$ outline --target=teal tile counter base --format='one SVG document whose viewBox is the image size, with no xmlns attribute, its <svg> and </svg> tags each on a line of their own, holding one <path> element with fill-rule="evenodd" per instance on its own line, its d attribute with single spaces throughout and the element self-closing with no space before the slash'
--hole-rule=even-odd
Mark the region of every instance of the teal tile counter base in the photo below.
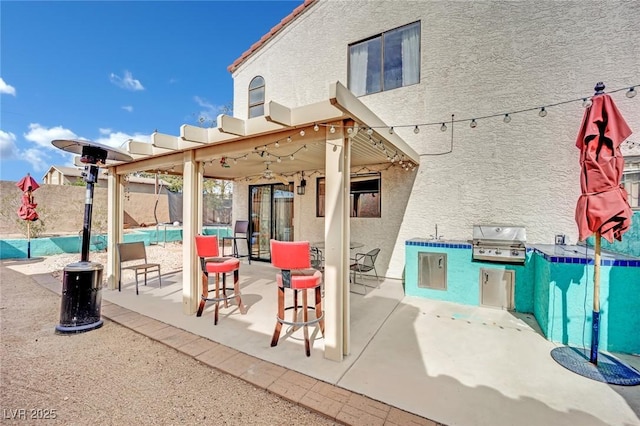
<svg viewBox="0 0 640 426">
<path fill-rule="evenodd" d="M 508 271 L 513 271 L 512 293 L 504 296 L 511 301 L 510 309 L 520 312 L 533 313 L 533 290 L 532 269 L 527 266 L 533 253 L 528 250 L 525 265 L 472 261 L 472 245 L 465 242 L 439 242 L 421 239 L 413 239 L 406 242 L 405 247 L 405 294 L 412 296 L 417 296 L 463 304 L 479 306 L 488 304 L 482 302 L 482 282 L 481 270 L 490 273 L 504 274 Z M 446 261 L 446 285 L 442 288 L 427 288 L 421 284 L 420 270 L 422 266 L 424 277 L 424 256 L 420 253 L 431 253 L 445 255 Z M 444 265 L 435 265 L 437 269 L 444 268 Z"/>
<path fill-rule="evenodd" d="M 405 242 L 405 293 L 409 295 L 469 305 L 501 307 L 495 303 L 496 298 L 510 299 L 511 305 L 505 308 L 520 312 L 533 313 L 544 335 L 551 341 L 579 347 L 589 347 L 591 342 L 591 321 L 593 302 L 593 249 L 582 246 L 531 245 L 527 247 L 526 258 L 524 265 L 472 261 L 472 244 L 465 242 L 444 242 L 422 239 L 413 239 Z M 636 354 L 640 354 L 640 263 L 640 258 L 602 251 L 600 290 L 600 349 L 607 351 Z M 496 288 L 501 292 L 486 291 L 486 281 L 493 276 L 498 276 Z"/>
<path fill-rule="evenodd" d="M 594 254 L 592 249 L 580 246 L 557 246 L 550 245 L 534 247 L 535 289 L 534 314 L 542 331 L 549 340 L 567 345 L 589 348 L 591 344 L 591 338 L 593 299 Z M 640 283 L 640 259 L 614 253 L 603 251 L 600 272 L 600 323 L 599 346 L 602 350 L 634 354 L 640 354 Z"/>
</svg>

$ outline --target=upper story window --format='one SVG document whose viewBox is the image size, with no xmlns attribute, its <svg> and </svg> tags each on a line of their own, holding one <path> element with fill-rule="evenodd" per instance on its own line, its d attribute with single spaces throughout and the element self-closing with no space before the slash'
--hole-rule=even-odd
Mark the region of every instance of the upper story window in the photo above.
<svg viewBox="0 0 640 426">
<path fill-rule="evenodd" d="M 349 89 L 357 96 L 370 94 L 419 83 L 420 77 L 420 21 L 389 31 L 349 46 Z"/>
<path fill-rule="evenodd" d="M 249 110 L 248 117 L 251 118 L 260 116 L 264 115 L 265 91 L 265 83 L 264 78 L 260 76 L 255 76 L 252 80 L 249 86 Z"/>
</svg>

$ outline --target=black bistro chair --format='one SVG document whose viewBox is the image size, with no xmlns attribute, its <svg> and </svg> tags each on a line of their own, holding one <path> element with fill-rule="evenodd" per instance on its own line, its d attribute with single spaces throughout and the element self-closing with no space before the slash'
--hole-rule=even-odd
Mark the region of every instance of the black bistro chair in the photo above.
<svg viewBox="0 0 640 426">
<path fill-rule="evenodd" d="M 251 244 L 249 232 L 249 221 L 241 220 L 235 221 L 233 236 L 223 237 L 222 242 L 223 257 L 227 241 L 231 241 L 232 252 L 232 256 L 237 258 L 242 257 L 247 257 L 250 265 L 251 261 Z M 246 243 L 247 251 L 247 255 L 240 255 L 238 249 L 238 240 L 244 240 Z"/>
</svg>

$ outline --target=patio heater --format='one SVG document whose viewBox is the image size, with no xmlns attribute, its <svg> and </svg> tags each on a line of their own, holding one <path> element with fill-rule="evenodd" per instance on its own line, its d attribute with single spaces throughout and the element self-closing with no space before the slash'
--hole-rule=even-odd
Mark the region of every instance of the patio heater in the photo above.
<svg viewBox="0 0 640 426">
<path fill-rule="evenodd" d="M 86 183 L 86 192 L 81 251 L 81 261 L 67 265 L 64 269 L 60 319 L 60 324 L 55 327 L 56 334 L 72 334 L 84 332 L 99 328 L 103 325 L 100 314 L 103 265 L 89 261 L 89 257 L 94 186 L 97 181 L 100 166 L 105 166 L 107 160 L 122 161 L 129 161 L 133 158 L 119 150 L 93 142 L 81 140 L 54 140 L 51 144 L 62 150 L 81 155 L 80 160 L 84 165 L 83 179 Z"/>
</svg>

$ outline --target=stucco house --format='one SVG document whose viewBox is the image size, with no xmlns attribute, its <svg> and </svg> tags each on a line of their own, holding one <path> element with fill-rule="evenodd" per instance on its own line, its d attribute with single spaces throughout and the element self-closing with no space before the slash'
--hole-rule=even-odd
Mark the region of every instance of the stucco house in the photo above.
<svg viewBox="0 0 640 426">
<path fill-rule="evenodd" d="M 122 176 L 134 171 L 172 168 L 184 175 L 185 218 L 184 223 L 184 312 L 193 314 L 198 296 L 197 264 L 192 240 L 202 227 L 200 185 L 203 176 L 234 180 L 233 220 L 251 219 L 253 229 L 266 244 L 270 238 L 326 242 L 325 278 L 326 317 L 325 356 L 338 360 L 349 351 L 349 239 L 381 250 L 376 267 L 380 275 L 402 281 L 406 269 L 405 243 L 413 238 L 468 243 L 476 224 L 507 224 L 525 227 L 527 244 L 553 244 L 558 233 L 566 236 L 566 243 L 578 242 L 574 213 L 580 190 L 579 154 L 575 141 L 584 111 L 596 83 L 602 80 L 631 128 L 640 133 L 640 97 L 630 97 L 640 84 L 639 4 L 632 2 L 423 2 L 306 0 L 229 66 L 234 82 L 234 116 L 220 115 L 216 129 L 183 125 L 178 136 L 153 133 L 150 144 L 129 141 L 127 149 L 135 161 L 110 166 L 110 241 L 114 244 L 122 238 Z M 110 257 L 106 271 L 113 289 L 118 278 L 115 260 Z M 254 260 L 270 260 L 264 245 Z M 275 198 L 277 191 L 288 191 L 293 197 Z"/>
</svg>

